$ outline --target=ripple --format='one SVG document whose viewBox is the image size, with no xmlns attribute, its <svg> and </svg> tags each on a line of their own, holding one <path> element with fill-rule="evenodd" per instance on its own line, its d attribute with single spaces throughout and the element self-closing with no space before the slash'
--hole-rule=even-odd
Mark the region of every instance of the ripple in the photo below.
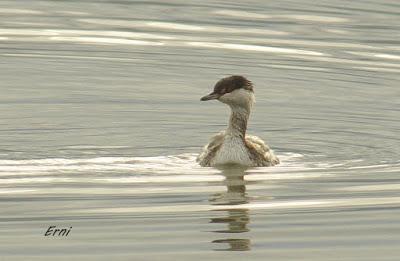
<svg viewBox="0 0 400 261">
<path fill-rule="evenodd" d="M 242 18 L 261 19 L 271 18 L 273 16 L 251 12 L 243 11 L 229 10 L 219 10 L 212 12 L 215 14 L 235 17 Z"/>
<path fill-rule="evenodd" d="M 74 42 L 87 43 L 108 44 L 117 44 L 136 45 L 153 46 L 157 46 L 164 45 L 164 43 L 158 42 L 152 42 L 148 41 L 136 40 L 117 38 L 94 37 L 50 37 L 49 39 L 53 41 Z"/>
<path fill-rule="evenodd" d="M 35 10 L 26 9 L 22 9 L 4 8 L 0 8 L 0 13 L 5 14 L 31 14 L 38 15 L 43 14 L 43 12 Z"/>
<path fill-rule="evenodd" d="M 0 29 L 0 35 L 9 35 L 28 36 L 56 36 L 60 34 L 56 31 L 39 29 Z"/>
<path fill-rule="evenodd" d="M 229 10 L 218 10 L 213 12 L 213 13 L 218 15 L 229 16 L 237 18 L 258 19 L 275 19 L 273 20 L 282 19 L 286 19 L 306 21 L 312 22 L 327 23 L 340 23 L 349 22 L 350 20 L 346 18 L 329 16 L 309 15 L 302 14 L 286 15 L 269 15 L 252 12 L 245 11 Z"/>
<path fill-rule="evenodd" d="M 379 49 L 379 48 L 375 46 L 358 43 L 352 43 L 332 41 L 327 41 L 309 40 L 287 39 L 274 39 L 270 38 L 266 39 L 262 38 L 263 39 L 257 38 L 248 38 L 243 40 L 248 41 L 260 43 L 279 44 L 280 44 L 299 46 L 304 46 L 325 47 L 344 48 L 351 48 L 359 50 L 360 49 Z"/>
<path fill-rule="evenodd" d="M 146 157 L 104 157 L 71 159 L 65 158 L 55 158 L 20 160 L 0 160 L 0 177 L 5 177 L 0 182 L 9 184 L 59 182 L 85 182 L 89 183 L 98 182 L 114 183 L 116 184 L 120 183 L 183 182 L 219 181 L 223 180 L 223 176 L 214 174 L 221 174 L 221 170 L 214 168 L 204 168 L 199 166 L 196 161 L 197 154 L 179 154 L 181 155 Z M 279 167 L 250 169 L 248 173 L 264 172 L 265 178 L 269 177 L 265 174 L 271 171 L 280 172 L 284 172 L 306 170 L 313 167 L 299 162 L 300 154 L 288 153 L 280 156 L 283 163 Z M 93 173 L 107 173 L 107 176 L 101 177 L 84 177 L 75 174 Z M 122 173 L 127 173 L 123 176 L 114 176 L 114 173 Z M 58 174 L 68 174 L 72 175 L 67 178 L 63 175 Z"/>
<path fill-rule="evenodd" d="M 340 23 L 349 22 L 350 20 L 345 18 L 328 16 L 307 15 L 298 14 L 300 15 L 294 14 L 296 15 L 277 15 L 276 17 L 288 19 L 292 19 L 306 21 L 324 23 Z"/>
<path fill-rule="evenodd" d="M 400 69 L 384 68 L 376 67 L 356 66 L 352 68 L 363 70 L 369 71 L 382 72 L 399 73 L 400 73 Z"/>
<path fill-rule="evenodd" d="M 348 53 L 356 55 L 370 57 L 375 58 L 379 58 L 393 60 L 400 60 L 400 55 L 389 54 L 381 53 L 377 53 L 363 52 L 359 52 L 350 51 L 346 52 Z"/>
<path fill-rule="evenodd" d="M 67 146 L 62 148 L 65 149 L 82 150 L 91 149 L 123 149 L 132 148 L 128 146 L 108 146 L 90 145 L 74 145 L 72 146 Z"/>
<path fill-rule="evenodd" d="M 338 190 L 343 191 L 365 192 L 372 191 L 400 191 L 400 184 L 378 184 L 376 185 L 369 185 L 353 186 L 341 188 L 336 189 Z"/>
<path fill-rule="evenodd" d="M 39 36 L 77 36 L 81 37 L 86 36 L 102 36 L 121 37 L 128 38 L 151 39 L 160 39 L 167 40 L 175 39 L 175 37 L 160 34 L 152 33 L 137 32 L 115 31 L 93 30 L 77 30 L 55 29 L 0 29 L 0 35 L 20 35 L 24 36 L 28 35 Z"/>
<path fill-rule="evenodd" d="M 347 59 L 330 57 L 326 57 L 308 56 L 292 56 L 290 57 L 296 58 L 317 61 L 332 63 L 348 64 L 367 65 L 378 66 L 395 67 L 399 67 L 400 69 L 400 64 L 395 63 L 381 62 L 372 61 L 356 60 Z"/>
<path fill-rule="evenodd" d="M 250 28 L 236 27 L 225 27 L 206 25 L 191 25 L 187 24 L 166 22 L 152 21 L 145 21 L 135 20 L 135 21 L 111 19 L 79 19 L 80 22 L 90 23 L 111 26 L 109 25 L 116 26 L 135 28 L 155 28 L 168 30 L 175 31 L 180 31 L 203 32 L 207 33 L 214 32 L 212 33 L 237 34 L 247 34 L 270 35 L 287 35 L 287 32 L 271 30 L 263 29 Z"/>
<path fill-rule="evenodd" d="M 200 26 L 190 25 L 177 23 L 161 22 L 148 22 L 143 25 L 145 25 L 149 27 L 153 27 L 163 29 L 181 30 L 190 31 L 202 31 L 206 28 Z"/>
<path fill-rule="evenodd" d="M 316 56 L 320 56 L 324 55 L 323 53 L 319 52 L 311 51 L 296 49 L 284 48 L 265 46 L 254 45 L 234 44 L 227 43 L 205 42 L 187 42 L 186 44 L 191 46 L 200 47 L 223 49 L 238 50 L 245 51 L 268 52 L 272 53 L 295 54 L 307 55 Z"/>
<path fill-rule="evenodd" d="M 56 13 L 68 15 L 77 16 L 87 16 L 91 14 L 87 12 L 75 11 L 56 11 Z"/>
<path fill-rule="evenodd" d="M 46 54 L 26 53 L 2 53 L 4 54 L 0 54 L 0 56 L 19 57 L 26 57 L 47 58 L 59 58 L 66 59 L 87 60 L 98 60 L 119 61 L 125 61 L 123 62 L 130 61 L 135 61 L 138 59 L 132 58 L 121 58 L 113 57 L 95 56 L 91 56 L 71 55 L 58 55 Z"/>
<path fill-rule="evenodd" d="M 313 179 L 323 177 L 335 176 L 335 174 L 323 173 L 311 173 L 307 172 L 303 173 L 285 173 L 287 172 L 279 174 L 280 173 L 274 173 L 270 174 L 266 173 L 262 174 L 253 174 L 243 177 L 247 181 L 257 181 L 276 180 L 286 180 L 307 179 Z"/>
<path fill-rule="evenodd" d="M 15 175 L 30 175 L 59 173 L 66 172 L 70 173 L 94 171 L 104 171 L 108 172 L 127 171 L 137 174 L 143 173 L 182 174 L 220 173 L 215 169 L 202 168 L 195 161 L 197 154 L 180 154 L 182 155 L 170 156 L 142 157 L 100 157 L 84 159 L 51 158 L 47 159 L 25 160 L 0 160 L 0 175 L 6 176 Z"/>
<path fill-rule="evenodd" d="M 225 179 L 221 176 L 217 175 L 175 175 L 161 176 L 154 175 L 150 176 L 133 177 L 119 178 L 121 177 L 113 178 L 98 178 L 94 181 L 101 181 L 115 183 L 123 183 L 127 184 L 132 183 L 173 183 L 180 182 L 178 183 L 185 182 L 203 182 L 218 181 L 222 181 Z"/>
<path fill-rule="evenodd" d="M 159 174 L 166 176 L 159 176 L 159 180 L 163 180 L 163 177 L 174 179 L 171 175 L 177 174 L 187 176 L 182 178 L 193 179 L 193 175 L 198 175 L 221 174 L 222 169 L 207 167 L 200 167 L 196 161 L 197 154 L 189 153 L 176 155 L 147 157 L 105 157 L 83 158 L 51 158 L 19 160 L 0 160 L 0 176 L 31 175 L 36 175 L 40 176 L 61 173 L 88 173 L 95 171 L 111 173 L 124 171 L 139 176 L 117 177 L 110 176 L 99 180 L 119 183 L 128 182 L 139 182 L 142 178 L 143 182 L 156 181 Z M 266 167 L 250 168 L 246 170 L 246 180 L 253 180 L 313 178 L 332 175 L 325 170 L 345 167 L 351 165 L 345 169 L 351 170 L 366 169 L 372 169 L 384 171 L 399 167 L 399 164 L 379 164 L 373 165 L 351 166 L 355 162 L 364 162 L 360 160 L 352 160 L 337 162 L 321 162 L 306 161 L 303 154 L 296 153 L 280 153 L 279 157 L 282 163 L 273 167 Z M 70 148 L 79 149 L 127 148 L 124 146 L 73 146 Z M 139 174 L 151 174 L 151 177 L 141 176 Z M 172 176 L 177 179 L 178 176 Z"/>
<path fill-rule="evenodd" d="M 119 213 L 174 213 L 187 212 L 210 211 L 216 211 L 240 209 L 255 210 L 263 210 L 267 209 L 272 210 L 305 209 L 314 208 L 327 208 L 350 207 L 377 206 L 381 205 L 396 204 L 400 204 L 400 197 L 390 197 L 374 198 L 369 198 L 334 199 L 302 200 L 284 201 L 248 203 L 236 205 L 191 205 L 189 204 L 165 206 L 161 205 L 145 207 L 125 207 L 103 208 L 95 208 L 79 211 L 79 213 L 97 213 L 95 214 L 104 213 L 112 214 Z"/>
</svg>

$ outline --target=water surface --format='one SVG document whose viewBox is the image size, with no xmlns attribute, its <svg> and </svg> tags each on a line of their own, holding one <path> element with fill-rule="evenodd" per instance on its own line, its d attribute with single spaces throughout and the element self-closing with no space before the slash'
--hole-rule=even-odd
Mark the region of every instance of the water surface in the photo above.
<svg viewBox="0 0 400 261">
<path fill-rule="evenodd" d="M 0 1 L 0 209 L 0 256 L 6 260 L 103 259 L 167 260 L 242 259 L 278 260 L 396 260 L 400 254 L 400 178 L 399 106 L 400 102 L 400 4 L 396 1 L 249 1 L 245 3 L 221 1 Z M 219 78 L 231 74 L 243 74 L 254 82 L 257 101 L 249 124 L 249 133 L 260 136 L 274 149 L 283 164 L 272 168 L 236 169 L 200 168 L 195 161 L 196 155 L 212 135 L 226 127 L 228 108 L 217 102 L 200 103 L 199 98 L 208 93 Z M 73 228 L 68 238 L 43 237 L 50 225 Z"/>
</svg>

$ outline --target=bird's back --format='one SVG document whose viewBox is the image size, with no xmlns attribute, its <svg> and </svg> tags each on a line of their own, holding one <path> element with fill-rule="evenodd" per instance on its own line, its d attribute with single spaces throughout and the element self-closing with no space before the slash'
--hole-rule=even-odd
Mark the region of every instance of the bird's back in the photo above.
<svg viewBox="0 0 400 261">
<path fill-rule="evenodd" d="M 201 166 L 212 166 L 212 162 L 216 155 L 216 154 L 221 147 L 223 143 L 224 139 L 225 131 L 221 131 L 221 132 L 215 135 L 211 138 L 209 143 L 205 146 L 204 147 L 202 152 L 197 158 L 197 163 L 198 161 Z"/>
<path fill-rule="evenodd" d="M 264 141 L 258 137 L 257 136 L 247 135 L 245 139 L 245 144 L 249 152 L 250 157 L 255 166 L 273 166 L 279 164 L 280 162 L 271 149 L 266 145 Z"/>
</svg>

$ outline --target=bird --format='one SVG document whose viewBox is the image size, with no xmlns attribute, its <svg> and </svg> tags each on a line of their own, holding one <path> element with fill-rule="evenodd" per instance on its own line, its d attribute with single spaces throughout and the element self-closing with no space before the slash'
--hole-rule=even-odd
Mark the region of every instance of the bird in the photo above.
<svg viewBox="0 0 400 261">
<path fill-rule="evenodd" d="M 221 79 L 215 84 L 214 89 L 211 93 L 201 98 L 201 101 L 217 100 L 229 106 L 231 110 L 228 126 L 226 130 L 220 132 L 211 138 L 209 143 L 203 149 L 196 159 L 200 166 L 207 167 L 214 167 L 222 165 L 239 165 L 249 167 L 254 167 L 273 166 L 280 163 L 279 159 L 264 141 L 257 136 L 247 135 L 246 131 L 248 121 L 252 107 L 255 102 L 254 88 L 253 83 L 244 76 L 237 75 L 233 75 Z"/>
</svg>

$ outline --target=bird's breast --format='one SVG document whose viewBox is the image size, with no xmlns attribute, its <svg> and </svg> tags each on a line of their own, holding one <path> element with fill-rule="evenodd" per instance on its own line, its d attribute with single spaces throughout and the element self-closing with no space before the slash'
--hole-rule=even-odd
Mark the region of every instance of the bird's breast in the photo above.
<svg viewBox="0 0 400 261">
<path fill-rule="evenodd" d="M 235 164 L 246 165 L 251 166 L 252 164 L 249 153 L 242 139 L 238 137 L 234 137 L 226 136 L 223 143 L 220 148 L 217 152 L 212 162 L 212 165 Z"/>
</svg>

